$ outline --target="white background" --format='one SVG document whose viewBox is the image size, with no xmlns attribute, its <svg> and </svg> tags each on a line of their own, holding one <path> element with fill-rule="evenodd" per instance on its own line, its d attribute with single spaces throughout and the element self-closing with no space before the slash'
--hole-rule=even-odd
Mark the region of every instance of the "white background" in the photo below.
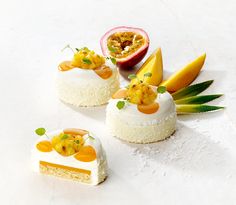
<svg viewBox="0 0 236 205">
<path fill-rule="evenodd" d="M 59 205 L 76 204 L 80 205 L 95 204 L 158 204 L 183 205 L 196 204 L 231 205 L 236 203 L 236 107 L 236 45 L 235 41 L 236 31 L 236 2 L 232 0 L 223 1 L 217 0 L 178 0 L 174 1 L 168 0 L 138 0 L 134 1 L 128 0 L 110 1 L 106 0 L 34 1 L 0 0 L 0 125 L 1 129 L 0 136 L 0 186 L 1 204 L 40 205 L 55 204 Z M 161 45 L 163 53 L 164 69 L 169 73 L 180 68 L 204 52 L 208 53 L 204 68 L 197 81 L 215 79 L 214 83 L 206 93 L 224 93 L 225 97 L 213 103 L 227 106 L 226 110 L 215 113 L 186 116 L 179 116 L 178 128 L 174 136 L 163 142 L 147 145 L 139 145 L 127 144 L 109 135 L 104 125 L 105 111 L 105 106 L 88 109 L 75 109 L 64 104 L 57 99 L 54 83 L 58 63 L 71 57 L 70 51 L 61 52 L 62 48 L 69 43 L 75 47 L 87 46 L 100 52 L 99 39 L 108 29 L 121 25 L 141 27 L 147 31 L 151 41 L 149 53 Z M 30 151 L 34 142 L 38 138 L 34 134 L 34 129 L 42 126 L 50 130 L 68 127 L 80 127 L 97 133 L 100 137 L 107 153 L 109 166 L 109 178 L 101 185 L 92 187 L 51 177 L 37 175 L 30 170 Z"/>
</svg>

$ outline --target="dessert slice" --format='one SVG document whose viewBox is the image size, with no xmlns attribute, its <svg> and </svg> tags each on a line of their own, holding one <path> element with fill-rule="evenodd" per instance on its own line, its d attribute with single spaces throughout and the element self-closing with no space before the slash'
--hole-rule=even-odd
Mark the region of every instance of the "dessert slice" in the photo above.
<svg viewBox="0 0 236 205">
<path fill-rule="evenodd" d="M 138 143 L 149 143 L 158 141 L 163 140 L 171 135 L 175 131 L 176 127 L 176 111 L 175 104 L 171 95 L 167 91 L 166 93 L 165 87 L 157 87 L 149 85 L 145 83 L 145 79 L 139 80 L 131 82 L 127 87 L 120 90 L 115 93 L 109 103 L 107 107 L 106 114 L 106 123 L 112 134 L 117 137 L 121 139 L 129 142 Z M 144 74 L 144 78 L 151 77 L 151 73 Z M 132 75 L 129 76 L 130 79 L 136 79 L 138 76 Z"/>
<path fill-rule="evenodd" d="M 57 83 L 58 94 L 60 99 L 65 102 L 77 106 L 96 106 L 104 104 L 108 102 L 111 97 L 119 88 L 119 73 L 116 64 L 115 59 L 111 58 L 107 58 L 97 54 L 93 51 L 85 47 L 84 48 L 72 50 L 74 53 L 74 58 L 70 61 L 65 61 L 59 64 L 58 68 Z"/>
<path fill-rule="evenodd" d="M 104 181 L 107 176 L 107 163 L 105 153 L 102 147 L 100 140 L 86 130 L 78 129 L 73 128 L 55 131 L 47 134 L 44 128 L 37 128 L 36 133 L 42 137 L 35 143 L 32 152 L 32 157 L 33 167 L 35 171 L 44 174 L 70 179 L 84 183 L 94 185 L 96 185 Z"/>
</svg>

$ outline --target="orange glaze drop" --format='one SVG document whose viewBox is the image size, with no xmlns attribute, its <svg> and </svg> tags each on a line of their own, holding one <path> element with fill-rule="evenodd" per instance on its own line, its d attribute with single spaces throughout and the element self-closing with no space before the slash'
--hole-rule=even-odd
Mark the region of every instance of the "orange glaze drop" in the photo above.
<svg viewBox="0 0 236 205">
<path fill-rule="evenodd" d="M 72 69 L 76 67 L 72 66 L 71 61 L 65 61 L 61 63 L 60 63 L 58 67 L 59 70 L 62 71 L 67 71 Z"/>
<path fill-rule="evenodd" d="M 127 96 L 127 89 L 121 89 L 119 90 L 115 93 L 114 93 L 112 97 L 113 99 L 117 99 L 126 98 Z"/>
<path fill-rule="evenodd" d="M 96 159 L 96 152 L 94 148 L 92 146 L 89 145 L 85 146 L 81 147 L 81 148 L 77 154 L 76 153 L 74 157 L 78 160 L 84 162 L 88 162 L 92 161 Z"/>
<path fill-rule="evenodd" d="M 52 150 L 52 145 L 50 141 L 45 140 L 40 142 L 36 145 L 36 147 L 37 149 L 42 152 L 51 152 Z"/>
<path fill-rule="evenodd" d="M 82 136 L 89 133 L 88 131 L 80 129 L 74 128 L 66 128 L 68 129 L 64 129 L 63 132 L 66 134 L 78 135 Z"/>
<path fill-rule="evenodd" d="M 159 104 L 155 102 L 154 103 L 147 105 L 137 105 L 138 110 L 143 113 L 148 114 L 152 114 L 158 111 L 159 107 Z"/>
<path fill-rule="evenodd" d="M 95 73 L 99 76 L 104 79 L 107 79 L 112 76 L 112 72 L 111 68 L 105 65 L 103 65 L 99 67 L 94 69 Z"/>
</svg>

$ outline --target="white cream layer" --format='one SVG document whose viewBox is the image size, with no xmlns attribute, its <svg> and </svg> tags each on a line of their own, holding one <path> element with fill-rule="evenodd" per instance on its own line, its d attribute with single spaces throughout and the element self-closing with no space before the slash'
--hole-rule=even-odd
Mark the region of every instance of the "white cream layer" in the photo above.
<svg viewBox="0 0 236 205">
<path fill-rule="evenodd" d="M 107 107 L 107 113 L 112 113 L 112 115 L 117 115 L 118 118 L 125 123 L 132 125 L 151 125 L 156 124 L 165 119 L 165 118 L 169 118 L 170 114 L 176 115 L 175 106 L 172 96 L 167 92 L 163 93 L 165 94 L 158 94 L 158 95 L 155 101 L 160 104 L 159 105 L 159 110 L 156 112 L 152 114 L 145 114 L 139 111 L 136 104 L 128 103 L 124 108 L 119 110 L 116 106 L 117 102 L 121 100 L 122 99 L 111 99 Z"/>
<path fill-rule="evenodd" d="M 100 140 L 94 135 L 92 133 L 88 133 L 95 139 L 92 139 L 88 138 L 88 135 L 83 135 L 84 139 L 88 139 L 85 141 L 85 145 L 90 145 L 95 149 L 97 158 L 94 161 L 90 162 L 82 162 L 74 158 L 74 155 L 66 157 L 63 156 L 56 152 L 54 149 L 50 152 L 43 152 L 39 151 L 36 147 L 37 143 L 44 140 L 50 140 L 55 136 L 64 131 L 62 130 L 56 130 L 58 131 L 51 132 L 47 134 L 49 138 L 49 139 L 45 136 L 40 137 L 36 142 L 32 150 L 32 159 L 33 169 L 35 172 L 39 172 L 39 162 L 42 161 L 71 167 L 75 168 L 88 170 L 91 171 L 91 184 L 95 185 L 99 183 L 99 165 L 105 162 L 106 160 L 106 156 L 101 144 Z"/>
</svg>

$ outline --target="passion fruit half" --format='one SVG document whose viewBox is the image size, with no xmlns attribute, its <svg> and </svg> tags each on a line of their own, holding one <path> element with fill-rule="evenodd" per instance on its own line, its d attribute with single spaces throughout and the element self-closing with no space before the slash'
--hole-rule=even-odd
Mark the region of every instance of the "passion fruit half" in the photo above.
<svg viewBox="0 0 236 205">
<path fill-rule="evenodd" d="M 106 32 L 101 39 L 100 43 L 102 51 L 104 56 L 109 56 L 116 59 L 116 62 L 118 67 L 123 69 L 127 69 L 131 68 L 140 62 L 146 54 L 148 50 L 149 44 L 149 38 L 147 34 L 143 29 L 130 27 L 120 26 L 121 27 L 116 27 Z"/>
</svg>

